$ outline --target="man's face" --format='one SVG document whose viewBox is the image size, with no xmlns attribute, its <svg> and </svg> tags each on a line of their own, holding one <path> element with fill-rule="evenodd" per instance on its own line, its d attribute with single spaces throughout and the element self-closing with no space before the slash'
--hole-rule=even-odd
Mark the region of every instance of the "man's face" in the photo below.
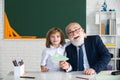
<svg viewBox="0 0 120 80">
<path fill-rule="evenodd" d="M 80 25 L 75 23 L 72 24 L 67 27 L 67 33 L 68 37 L 73 44 L 73 45 L 78 46 L 79 46 L 84 43 L 84 32 Z"/>
</svg>

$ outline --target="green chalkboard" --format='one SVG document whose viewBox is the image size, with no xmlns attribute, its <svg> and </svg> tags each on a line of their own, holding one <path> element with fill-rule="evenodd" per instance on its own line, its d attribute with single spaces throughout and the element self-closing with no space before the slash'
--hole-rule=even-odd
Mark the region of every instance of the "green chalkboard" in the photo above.
<svg viewBox="0 0 120 80">
<path fill-rule="evenodd" d="M 77 22 L 81 24 L 85 30 L 86 32 L 86 0 L 5 0 L 5 11 L 8 17 L 9 21 L 9 22 L 12 27 L 19 35 L 24 36 L 37 36 L 37 38 L 45 38 L 46 34 L 47 31 L 52 27 L 58 27 L 62 29 L 65 33 L 65 29 L 66 25 L 70 23 L 71 22 Z"/>
</svg>

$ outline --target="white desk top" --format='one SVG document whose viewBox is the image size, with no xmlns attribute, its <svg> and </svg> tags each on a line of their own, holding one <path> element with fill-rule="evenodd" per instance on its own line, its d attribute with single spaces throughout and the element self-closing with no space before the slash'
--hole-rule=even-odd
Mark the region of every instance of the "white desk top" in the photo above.
<svg viewBox="0 0 120 80">
<path fill-rule="evenodd" d="M 84 75 L 80 72 L 76 72 L 78 71 L 74 72 L 68 72 L 70 73 L 62 72 L 45 72 L 47 73 L 39 72 L 28 72 L 26 75 L 26 76 L 35 77 L 35 79 L 23 78 L 19 78 L 15 77 L 13 72 L 11 72 L 7 75 L 5 79 L 2 80 L 84 80 L 86 79 L 82 79 L 76 78 L 77 76 L 87 78 L 90 80 L 120 80 L 120 75 L 115 75 L 117 76 L 111 75 L 111 71 L 103 71 L 98 74 L 94 75 Z"/>
</svg>

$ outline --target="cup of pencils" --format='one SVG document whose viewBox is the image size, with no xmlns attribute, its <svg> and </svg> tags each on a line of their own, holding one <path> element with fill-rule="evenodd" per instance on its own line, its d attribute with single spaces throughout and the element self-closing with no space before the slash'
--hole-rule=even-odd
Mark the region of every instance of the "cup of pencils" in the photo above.
<svg viewBox="0 0 120 80">
<path fill-rule="evenodd" d="M 25 72 L 24 69 L 24 64 L 23 60 L 18 61 L 16 60 L 11 61 L 13 62 L 14 66 L 14 76 L 17 77 L 23 76 L 24 72 Z"/>
</svg>

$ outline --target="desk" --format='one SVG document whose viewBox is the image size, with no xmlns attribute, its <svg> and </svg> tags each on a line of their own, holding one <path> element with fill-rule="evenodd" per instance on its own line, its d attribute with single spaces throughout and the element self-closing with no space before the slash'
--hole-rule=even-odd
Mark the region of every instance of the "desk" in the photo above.
<svg viewBox="0 0 120 80">
<path fill-rule="evenodd" d="M 94 75 L 84 75 L 80 72 L 77 71 L 73 72 L 68 72 L 70 73 L 62 72 L 45 72 L 47 73 L 39 72 L 29 72 L 25 75 L 27 76 L 31 76 L 36 78 L 34 79 L 22 78 L 18 78 L 14 77 L 14 76 L 13 72 L 11 72 L 7 75 L 5 79 L 2 80 L 86 80 L 84 79 L 80 79 L 75 77 L 77 76 L 82 77 L 89 78 L 89 80 L 120 80 L 120 75 L 115 75 L 117 76 L 111 75 L 110 76 L 111 72 L 112 71 L 103 71 L 98 74 Z"/>
</svg>

